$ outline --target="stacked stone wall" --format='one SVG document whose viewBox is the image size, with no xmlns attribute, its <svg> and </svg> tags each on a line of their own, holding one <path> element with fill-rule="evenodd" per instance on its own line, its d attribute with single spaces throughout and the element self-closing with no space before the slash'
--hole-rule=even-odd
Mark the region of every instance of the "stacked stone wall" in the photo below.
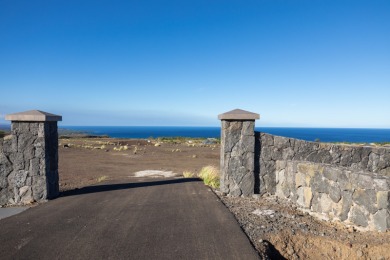
<svg viewBox="0 0 390 260">
<path fill-rule="evenodd" d="M 363 229 L 385 231 L 390 228 L 390 214 L 389 216 L 390 204 L 389 198 L 390 192 L 390 177 L 362 171 L 351 170 L 345 167 L 333 166 L 328 164 L 293 161 L 282 161 L 276 161 L 276 195 L 283 198 L 287 198 L 298 204 L 299 207 L 324 219 L 335 220 L 359 227 Z"/>
<path fill-rule="evenodd" d="M 50 198 L 56 197 L 58 193 L 58 145 L 57 122 L 12 122 L 12 126 L 11 135 L 7 136 L 0 140 L 0 205 L 9 205 L 27 204 L 36 201 L 43 201 Z"/>
<path fill-rule="evenodd" d="M 329 164 L 335 166 L 346 167 L 356 171 L 363 171 L 378 174 L 385 176 L 390 176 L 390 149 L 386 148 L 368 147 L 311 142 L 290 138 L 275 136 L 265 133 L 256 133 L 257 140 L 260 144 L 256 151 L 259 155 L 259 162 L 260 168 L 259 173 L 260 183 L 258 188 L 261 193 L 268 193 L 275 194 L 276 188 L 276 161 L 282 160 L 285 161 L 303 161 L 308 162 Z"/>
<path fill-rule="evenodd" d="M 311 142 L 261 133 L 256 133 L 256 140 L 259 144 L 256 153 L 258 157 L 259 170 L 257 174 L 260 180 L 257 189 L 262 194 L 266 193 L 275 194 L 280 197 L 291 199 L 304 209 L 314 214 L 318 214 L 325 218 L 341 221 L 361 228 L 384 231 L 390 228 L 389 204 L 390 200 L 389 190 L 390 182 L 390 149 L 384 148 L 334 144 Z"/>
</svg>

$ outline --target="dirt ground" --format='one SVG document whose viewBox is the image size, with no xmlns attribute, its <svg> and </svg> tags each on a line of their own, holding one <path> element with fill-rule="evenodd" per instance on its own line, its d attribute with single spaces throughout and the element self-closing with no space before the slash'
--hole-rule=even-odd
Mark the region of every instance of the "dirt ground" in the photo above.
<svg viewBox="0 0 390 260">
<path fill-rule="evenodd" d="M 317 220 L 313 217 L 300 211 L 287 201 L 281 200 L 274 196 L 270 196 L 243 198 L 235 198 L 224 196 L 217 191 L 215 191 L 225 205 L 230 209 L 260 255 L 265 259 L 372 259 L 377 260 L 390 259 L 390 232 L 381 233 L 375 232 L 360 232 L 352 228 Z M 172 171 L 179 176 L 185 171 L 198 172 L 203 167 L 209 165 L 219 166 L 219 144 L 204 144 L 200 141 L 185 140 L 162 142 L 158 140 L 145 140 L 98 138 L 83 138 L 73 139 L 60 139 L 59 154 L 60 190 L 69 190 L 95 184 L 105 180 L 133 181 L 129 177 L 134 176 L 135 172 L 145 170 L 155 170 Z"/>
<path fill-rule="evenodd" d="M 193 140 L 179 141 L 175 144 L 175 140 L 169 140 L 169 142 L 160 142 L 156 140 L 117 139 L 105 138 L 84 138 L 78 139 L 59 139 L 59 157 L 60 189 L 61 191 L 92 185 L 104 180 L 120 180 L 127 179 L 136 172 L 146 170 L 156 170 L 171 171 L 180 176 L 185 171 L 197 172 L 203 167 L 209 165 L 219 166 L 219 144 L 210 144 L 204 145 L 201 141 Z"/>
</svg>

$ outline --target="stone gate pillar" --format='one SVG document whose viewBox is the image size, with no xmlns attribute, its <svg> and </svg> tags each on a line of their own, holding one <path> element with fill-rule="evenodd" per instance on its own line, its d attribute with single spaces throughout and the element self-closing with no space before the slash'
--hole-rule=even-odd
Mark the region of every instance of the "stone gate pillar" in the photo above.
<svg viewBox="0 0 390 260">
<path fill-rule="evenodd" d="M 244 110 L 236 109 L 220 115 L 218 117 L 221 121 L 221 150 L 220 181 L 220 187 L 221 191 L 234 196 L 248 196 L 254 194 L 255 178 L 254 174 L 255 164 L 255 134 L 254 132 L 255 120 L 260 118 L 259 114 L 249 112 Z"/>
<path fill-rule="evenodd" d="M 6 115 L 5 119 L 11 121 L 11 136 L 5 139 L 2 145 L 0 153 L 7 158 L 7 164 L 12 171 L 9 173 L 0 172 L 2 178 L 6 177 L 5 183 L 6 189 L 2 195 L 2 201 L 7 197 L 7 204 L 24 204 L 36 201 L 38 202 L 57 197 L 59 193 L 58 160 L 58 139 L 57 122 L 62 120 L 61 116 L 56 115 L 36 110 Z"/>
</svg>

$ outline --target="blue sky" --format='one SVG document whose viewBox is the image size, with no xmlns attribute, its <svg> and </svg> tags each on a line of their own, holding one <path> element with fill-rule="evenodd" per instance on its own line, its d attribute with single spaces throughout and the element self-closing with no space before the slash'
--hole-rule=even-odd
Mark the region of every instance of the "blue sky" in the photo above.
<svg viewBox="0 0 390 260">
<path fill-rule="evenodd" d="M 256 126 L 340 127 L 390 128 L 390 0 L 325 0 L 187 1 L 95 1 L 52 0 L 48 1 L 0 0 L 0 123 L 5 123 L 4 114 L 35 109 L 63 115 L 62 125 L 182 125 L 207 126 L 220 125 L 216 115 L 237 108 L 262 114 Z"/>
</svg>

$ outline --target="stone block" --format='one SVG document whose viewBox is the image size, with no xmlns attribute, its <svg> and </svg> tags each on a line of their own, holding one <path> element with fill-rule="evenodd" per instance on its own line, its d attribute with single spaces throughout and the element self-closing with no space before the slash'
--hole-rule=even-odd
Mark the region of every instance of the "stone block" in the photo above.
<svg viewBox="0 0 390 260">
<path fill-rule="evenodd" d="M 372 151 L 368 157 L 368 162 L 367 167 L 369 171 L 373 172 L 377 172 L 378 170 L 378 164 L 380 156 L 377 154 L 373 152 Z"/>
<path fill-rule="evenodd" d="M 260 176 L 262 183 L 261 181 L 260 188 L 260 193 L 263 194 L 266 192 L 270 193 L 271 194 L 275 194 L 276 189 L 275 172 L 273 171 L 261 176 Z"/>
<path fill-rule="evenodd" d="M 273 152 L 274 148 L 272 147 L 263 147 L 262 150 L 261 155 L 260 155 L 263 160 L 268 161 L 272 160 Z"/>
<path fill-rule="evenodd" d="M 17 152 L 17 153 L 12 154 L 13 160 L 12 159 L 13 163 L 14 170 L 24 170 L 25 168 L 25 162 L 23 153 L 21 153 Z"/>
<path fill-rule="evenodd" d="M 351 163 L 360 163 L 362 158 L 363 148 L 361 147 L 354 147 L 352 148 L 351 149 Z"/>
<path fill-rule="evenodd" d="M 30 186 L 24 186 L 20 188 L 19 191 L 19 196 L 21 196 L 21 197 L 25 195 L 26 193 L 30 188 Z"/>
<path fill-rule="evenodd" d="M 306 158 L 307 161 L 315 163 L 320 163 L 322 162 L 322 158 L 319 152 L 320 151 L 313 150 Z"/>
<path fill-rule="evenodd" d="M 307 209 L 310 209 L 313 196 L 312 192 L 310 188 L 311 187 L 299 187 L 297 190 L 298 199 L 297 200 L 298 205 Z"/>
<path fill-rule="evenodd" d="M 323 170 L 323 167 L 317 164 L 311 163 L 299 163 L 298 166 L 298 171 L 304 173 L 304 174 L 312 176 L 312 177 L 319 174 L 322 174 Z"/>
<path fill-rule="evenodd" d="M 313 197 L 311 203 L 311 211 L 314 212 L 323 212 L 321 211 L 320 198 L 320 194 L 316 193 L 313 193 Z"/>
<path fill-rule="evenodd" d="M 21 187 L 25 185 L 27 177 L 29 173 L 29 172 L 24 170 L 20 170 L 16 172 L 14 178 L 14 182 L 16 187 Z"/>
<path fill-rule="evenodd" d="M 319 157 L 321 161 L 320 162 L 322 163 L 331 164 L 331 163 L 333 159 L 333 158 L 330 153 L 328 149 L 330 147 L 325 146 L 325 148 L 323 148 L 321 147 L 322 143 L 320 143 L 320 150 L 318 152 L 318 157 Z"/>
<path fill-rule="evenodd" d="M 280 149 L 284 149 L 292 146 L 290 144 L 290 139 L 285 137 L 278 136 L 274 136 L 274 144 L 275 148 Z"/>
<path fill-rule="evenodd" d="M 295 153 L 293 149 L 290 147 L 283 149 L 282 154 L 282 156 L 283 160 L 290 160 L 294 157 Z"/>
<path fill-rule="evenodd" d="M 390 167 L 390 154 L 388 151 L 387 153 L 383 152 L 384 153 L 380 155 L 379 158 L 377 165 L 378 169 L 380 170 Z"/>
<path fill-rule="evenodd" d="M 333 202 L 327 194 L 322 193 L 320 196 L 320 200 L 319 201 L 322 214 L 323 213 L 328 213 L 332 211 L 333 207 Z"/>
<path fill-rule="evenodd" d="M 378 191 L 376 195 L 377 201 L 377 205 L 379 210 L 384 209 L 389 209 L 390 211 L 390 192 L 388 191 Z"/>
<path fill-rule="evenodd" d="M 254 153 L 252 153 L 248 152 L 243 155 L 243 166 L 249 171 L 254 172 L 255 164 L 255 158 Z"/>
<path fill-rule="evenodd" d="M 1 150 L 4 154 L 4 155 L 8 157 L 12 153 L 17 152 L 13 150 L 12 140 L 12 136 L 11 135 L 11 139 L 4 139 L 3 142 L 2 150 Z"/>
<path fill-rule="evenodd" d="M 350 149 L 346 148 L 344 148 L 346 149 L 341 151 L 340 165 L 346 167 L 350 166 L 352 163 L 352 153 Z"/>
<path fill-rule="evenodd" d="M 334 182 L 329 185 L 329 196 L 332 200 L 333 202 L 338 203 L 340 201 L 341 197 L 341 191 L 339 185 L 335 182 Z"/>
<path fill-rule="evenodd" d="M 390 167 L 387 167 L 387 168 L 380 170 L 379 173 L 384 176 L 390 177 Z"/>
<path fill-rule="evenodd" d="M 380 231 L 381 232 L 386 232 L 389 227 L 388 223 L 389 219 L 389 214 L 388 210 L 384 209 L 379 209 L 378 212 L 373 215 L 373 222 L 376 230 Z"/>
<path fill-rule="evenodd" d="M 330 214 L 332 218 L 332 219 L 336 218 L 340 220 L 340 216 L 342 212 L 343 208 L 343 204 L 341 199 L 338 203 L 333 203 L 332 210 Z"/>
<path fill-rule="evenodd" d="M 352 178 L 350 177 L 353 175 L 350 171 L 346 170 L 345 171 L 344 169 L 338 177 L 337 183 L 338 182 L 341 189 L 344 190 L 352 191 L 354 189 L 353 185 L 354 186 L 351 181 Z"/>
<path fill-rule="evenodd" d="M 271 159 L 275 161 L 279 160 L 283 160 L 283 151 L 282 149 L 278 149 L 274 147 L 272 147 L 271 152 Z"/>
<path fill-rule="evenodd" d="M 358 174 L 357 177 L 357 181 L 358 187 L 361 187 L 365 189 L 372 189 L 374 188 L 374 184 L 372 176 L 370 176 L 366 174 Z"/>
<path fill-rule="evenodd" d="M 265 133 L 261 133 L 261 146 L 263 147 L 274 146 L 274 137 L 275 136 L 271 135 Z"/>
<path fill-rule="evenodd" d="M 295 175 L 295 188 L 303 187 L 307 186 L 306 179 L 306 175 L 300 172 L 297 172 Z M 308 176 L 310 176 L 309 174 Z"/>
<path fill-rule="evenodd" d="M 230 186 L 229 195 L 234 196 L 232 197 L 237 197 L 242 195 L 242 192 L 240 188 L 237 184 L 234 184 Z"/>
<path fill-rule="evenodd" d="M 323 177 L 322 175 L 318 174 L 312 177 L 310 181 L 310 186 L 312 189 L 313 193 L 316 193 L 314 192 L 329 194 L 329 187 L 330 185 L 328 180 L 324 178 Z"/>
<path fill-rule="evenodd" d="M 35 201 L 39 201 L 46 200 L 47 198 L 47 187 L 46 180 L 45 176 L 34 176 L 32 180 L 33 184 L 32 186 L 33 198 Z"/>
<path fill-rule="evenodd" d="M 353 204 L 352 199 L 352 193 L 347 191 L 342 191 L 342 195 L 340 203 L 341 203 L 342 207 L 340 212 L 338 216 L 341 221 L 344 221 L 348 219 L 348 215 L 350 211 L 352 204 Z"/>
<path fill-rule="evenodd" d="M 253 194 L 254 194 L 254 186 L 255 182 L 254 180 L 254 176 L 252 172 L 248 172 L 243 178 L 240 184 L 240 188 L 243 196 L 249 196 Z"/>
<path fill-rule="evenodd" d="M 379 209 L 376 207 L 377 199 L 376 192 L 373 190 L 360 189 L 356 189 L 353 194 L 352 198 L 355 203 L 366 209 L 372 214 L 373 214 Z"/>
<path fill-rule="evenodd" d="M 334 167 L 324 167 L 324 169 L 323 173 L 324 177 L 328 179 L 328 180 L 337 181 L 340 175 L 341 177 L 342 173 L 342 170 Z"/>
<path fill-rule="evenodd" d="M 36 175 L 40 175 L 40 159 L 38 158 L 34 158 L 30 160 L 30 167 L 29 169 L 32 176 Z"/>
<path fill-rule="evenodd" d="M 242 130 L 241 132 L 243 136 L 254 136 L 254 132 L 255 122 L 253 121 L 244 121 L 242 124 Z"/>
<path fill-rule="evenodd" d="M 282 160 L 278 160 L 275 165 L 277 170 L 281 170 L 286 168 L 287 164 L 287 161 Z"/>
<path fill-rule="evenodd" d="M 32 192 L 31 187 L 22 198 L 21 196 L 21 203 L 24 204 L 29 204 L 34 202 L 33 195 L 32 197 Z"/>
<path fill-rule="evenodd" d="M 368 225 L 368 214 L 365 212 L 364 212 L 362 208 L 356 205 L 355 205 L 350 209 L 349 219 L 352 223 L 358 226 L 365 227 L 369 226 Z"/>
</svg>

